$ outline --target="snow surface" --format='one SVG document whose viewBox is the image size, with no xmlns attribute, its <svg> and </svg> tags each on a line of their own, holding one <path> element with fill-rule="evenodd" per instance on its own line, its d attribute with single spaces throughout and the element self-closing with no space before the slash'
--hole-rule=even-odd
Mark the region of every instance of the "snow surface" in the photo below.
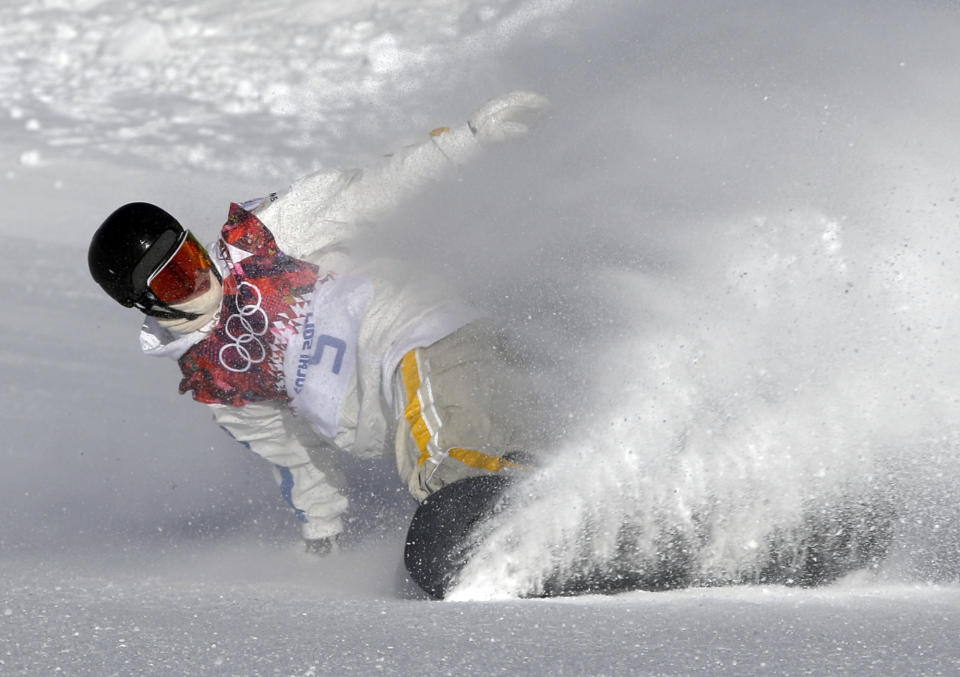
<svg viewBox="0 0 960 677">
<path fill-rule="evenodd" d="M 960 674 L 960 365 L 956 305 L 960 296 L 958 8 L 949 2 L 652 2 L 548 0 L 238 1 L 25 0 L 0 6 L 0 182 L 5 210 L 0 285 L 8 311 L 0 321 L 2 460 L 0 490 L 0 675 L 231 674 L 243 675 L 406 674 Z M 542 91 L 555 106 L 530 139 L 494 151 L 396 214 L 357 251 L 422 261 L 521 335 L 538 369 L 544 442 L 555 458 L 525 493 L 521 517 L 500 523 L 451 603 L 419 600 L 400 572 L 403 531 L 413 507 L 386 463 L 351 463 L 353 514 L 345 551 L 321 561 L 305 555 L 266 466 L 217 432 L 202 407 L 175 395 L 176 369 L 138 354 L 136 316 L 108 301 L 87 276 L 84 251 L 91 232 L 116 205 L 139 198 L 159 203 L 210 239 L 231 201 L 258 196 L 320 166 L 360 166 L 442 124 L 456 124 L 488 97 L 519 87 Z M 514 599 L 571 553 L 562 547 L 585 520 L 601 526 L 587 553 L 599 558 L 622 521 L 684 529 L 709 504 L 711 536 L 698 564 L 705 575 L 751 571 L 764 536 L 795 521 L 801 507 L 849 492 L 877 492 L 896 507 L 898 519 L 891 555 L 881 568 L 814 590 L 757 585 L 545 601 Z"/>
</svg>

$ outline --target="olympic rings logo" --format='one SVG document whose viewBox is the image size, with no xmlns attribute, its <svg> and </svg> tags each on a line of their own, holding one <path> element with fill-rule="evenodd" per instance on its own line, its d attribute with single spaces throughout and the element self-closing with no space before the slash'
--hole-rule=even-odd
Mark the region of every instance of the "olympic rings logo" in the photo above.
<svg viewBox="0 0 960 677">
<path fill-rule="evenodd" d="M 262 307 L 262 293 L 255 285 L 243 280 L 239 285 L 236 301 L 237 313 L 230 316 L 224 326 L 224 332 L 232 342 L 222 346 L 219 352 L 219 359 L 222 366 L 232 372 L 237 373 L 247 372 L 256 364 L 263 362 L 267 356 L 267 350 L 260 338 L 267 333 L 269 326 L 269 319 Z M 256 295 L 255 302 L 246 304 L 241 307 L 238 302 L 243 285 L 249 287 Z M 238 368 L 227 362 L 225 355 L 226 351 L 232 351 L 227 357 L 232 358 L 231 363 L 244 365 Z"/>
</svg>

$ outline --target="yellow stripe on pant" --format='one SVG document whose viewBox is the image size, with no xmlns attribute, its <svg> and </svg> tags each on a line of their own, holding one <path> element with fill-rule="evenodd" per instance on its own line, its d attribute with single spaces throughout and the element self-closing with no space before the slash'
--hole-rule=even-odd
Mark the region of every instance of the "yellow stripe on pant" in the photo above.
<svg viewBox="0 0 960 677">
<path fill-rule="evenodd" d="M 404 357 L 401 363 L 402 374 L 407 397 L 407 405 L 404 411 L 404 416 L 410 427 L 411 434 L 420 452 L 418 465 L 422 465 L 430 456 L 429 445 L 434 434 L 423 415 L 423 409 L 420 392 L 422 383 L 418 356 L 419 351 L 415 349 L 408 352 Z"/>
<path fill-rule="evenodd" d="M 435 462 L 439 463 L 447 455 L 475 468 L 496 472 L 516 464 L 498 456 L 492 456 L 477 450 L 455 447 L 444 452 L 437 446 L 436 437 L 442 422 L 435 408 L 428 380 L 424 378 L 419 357 L 419 349 L 413 349 L 405 355 L 401 363 L 401 371 L 407 398 L 404 416 L 410 427 L 411 434 L 420 452 L 417 464 L 421 465 L 435 456 L 439 457 Z M 430 419 L 435 422 L 431 426 Z"/>
</svg>

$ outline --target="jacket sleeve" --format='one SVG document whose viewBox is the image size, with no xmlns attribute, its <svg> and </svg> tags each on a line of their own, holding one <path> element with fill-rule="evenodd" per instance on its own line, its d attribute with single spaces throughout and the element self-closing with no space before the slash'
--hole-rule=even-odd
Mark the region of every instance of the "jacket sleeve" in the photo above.
<svg viewBox="0 0 960 677">
<path fill-rule="evenodd" d="M 434 130 L 426 141 L 402 149 L 384 158 L 369 170 L 355 170 L 351 182 L 331 200 L 329 212 L 334 219 L 359 220 L 372 220 L 407 197 L 415 194 L 428 184 L 448 176 L 458 167 L 467 163 L 479 154 L 481 146 L 465 123 L 456 129 L 442 127 Z"/>
<path fill-rule="evenodd" d="M 453 129 L 441 128 L 433 131 L 425 142 L 404 148 L 384 158 L 371 169 L 342 171 L 328 170 L 316 172 L 297 181 L 286 191 L 260 203 L 255 213 L 275 236 L 281 249 L 294 256 L 308 259 L 322 250 L 339 247 L 354 234 L 358 223 L 369 223 L 421 190 L 430 183 L 446 176 L 479 154 L 481 146 L 467 124 Z"/>
<path fill-rule="evenodd" d="M 334 536 L 344 530 L 342 516 L 349 506 L 344 491 L 344 479 L 338 463 L 337 452 L 326 447 L 281 405 L 262 403 L 235 407 L 217 404 L 210 405 L 217 423 L 234 438 L 274 465 L 274 474 L 286 499 L 294 509 L 300 523 L 303 539 L 316 539 Z"/>
</svg>

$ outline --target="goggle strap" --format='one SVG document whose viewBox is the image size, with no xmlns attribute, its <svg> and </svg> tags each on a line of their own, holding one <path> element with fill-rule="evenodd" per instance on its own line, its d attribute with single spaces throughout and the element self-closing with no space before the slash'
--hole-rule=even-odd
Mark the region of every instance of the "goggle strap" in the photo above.
<svg viewBox="0 0 960 677">
<path fill-rule="evenodd" d="M 187 312 L 174 308 L 158 299 L 152 293 L 148 293 L 132 304 L 147 315 L 164 319 L 180 319 L 193 320 L 199 318 L 201 314 Z"/>
</svg>

